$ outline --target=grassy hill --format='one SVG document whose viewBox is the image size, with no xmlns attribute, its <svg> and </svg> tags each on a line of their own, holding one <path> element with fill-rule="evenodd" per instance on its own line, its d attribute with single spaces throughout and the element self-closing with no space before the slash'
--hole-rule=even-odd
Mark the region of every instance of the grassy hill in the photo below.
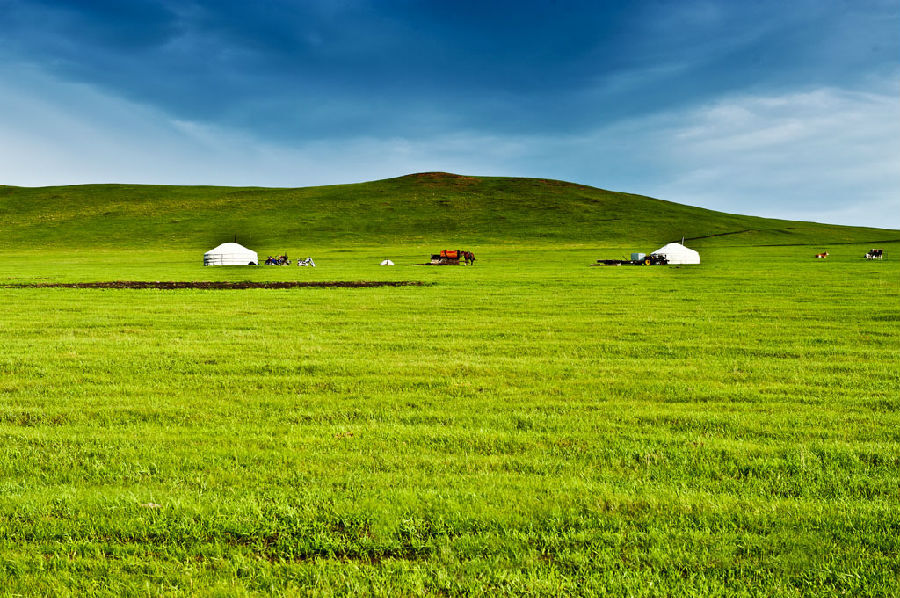
<svg viewBox="0 0 900 598">
<path fill-rule="evenodd" d="M 695 247 L 714 241 L 717 245 L 808 244 L 864 243 L 897 239 L 900 232 L 768 219 L 728 214 L 645 197 L 552 180 L 462 176 L 445 173 L 422 173 L 360 184 L 286 189 L 194 186 L 91 185 L 33 188 L 0 187 L 0 249 L 81 248 L 139 249 L 152 243 L 175 249 L 203 249 L 236 237 L 250 246 L 282 247 L 313 243 L 356 246 L 411 243 L 494 244 L 511 243 L 617 245 L 623 242 L 660 244 L 686 236 Z"/>
</svg>

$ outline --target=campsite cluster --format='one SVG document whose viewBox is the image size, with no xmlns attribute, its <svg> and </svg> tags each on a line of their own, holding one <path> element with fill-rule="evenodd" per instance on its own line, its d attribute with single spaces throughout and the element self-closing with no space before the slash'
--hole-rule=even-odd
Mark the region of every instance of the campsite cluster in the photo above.
<svg viewBox="0 0 900 598">
<path fill-rule="evenodd" d="M 595 265 L 615 266 L 628 265 L 691 265 L 700 264 L 700 253 L 685 246 L 681 243 L 672 242 L 648 254 L 637 252 L 632 253 L 630 259 L 598 259 Z M 234 242 L 222 244 L 204 254 L 204 265 L 258 265 L 258 253 Z M 428 265 L 475 265 L 475 256 L 473 252 L 466 250 L 442 250 L 437 254 L 432 254 Z M 268 256 L 264 263 L 266 265 L 291 265 L 292 262 L 286 253 L 279 256 Z M 883 250 L 873 248 L 864 255 L 865 259 L 883 259 Z M 316 266 L 312 257 L 297 260 L 297 266 Z M 384 259 L 379 264 L 383 266 L 392 266 L 396 264 L 391 259 Z M 814 255 L 818 259 L 826 259 L 830 254 L 825 251 Z"/>
<path fill-rule="evenodd" d="M 235 242 L 221 244 L 204 254 L 204 265 L 242 265 L 256 266 L 259 262 L 258 253 Z M 430 261 L 427 265 L 475 265 L 475 256 L 472 251 L 457 249 L 455 250 L 442 250 L 437 254 L 432 254 Z M 277 256 L 268 256 L 263 264 L 268 265 L 284 266 L 293 264 L 287 253 Z M 315 262 L 311 256 L 306 258 L 297 260 L 297 266 L 307 266 L 316 267 Z M 395 265 L 391 259 L 384 259 L 379 264 L 383 266 L 391 266 Z"/>
<path fill-rule="evenodd" d="M 688 248 L 681 243 L 669 243 L 648 255 L 643 253 L 636 252 L 631 254 L 631 260 L 617 259 L 598 259 L 596 265 L 618 266 L 621 265 L 688 265 L 700 263 L 700 256 L 698 252 Z"/>
</svg>

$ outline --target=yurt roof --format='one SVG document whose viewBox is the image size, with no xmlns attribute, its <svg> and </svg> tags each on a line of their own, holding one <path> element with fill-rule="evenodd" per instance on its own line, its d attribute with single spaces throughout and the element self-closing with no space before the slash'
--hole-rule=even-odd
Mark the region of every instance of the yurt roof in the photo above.
<svg viewBox="0 0 900 598">
<path fill-rule="evenodd" d="M 246 252 L 249 253 L 256 253 L 237 243 L 230 242 L 228 243 L 224 243 L 205 253 L 208 254 L 230 254 Z"/>
<path fill-rule="evenodd" d="M 672 254 L 683 253 L 688 252 L 694 254 L 698 252 L 689 248 L 679 243 L 673 242 L 674 243 L 669 243 L 651 253 L 656 254 L 666 254 L 670 253 Z"/>
</svg>

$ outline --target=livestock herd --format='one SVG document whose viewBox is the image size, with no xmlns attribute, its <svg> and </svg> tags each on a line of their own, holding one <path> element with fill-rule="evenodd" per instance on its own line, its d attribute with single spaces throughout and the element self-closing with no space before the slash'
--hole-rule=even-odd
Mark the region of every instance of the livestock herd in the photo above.
<svg viewBox="0 0 900 598">
<path fill-rule="evenodd" d="M 866 253 L 864 257 L 868 260 L 875 259 L 883 259 L 883 249 L 875 249 L 873 248 Z M 824 252 L 815 254 L 815 258 L 820 259 L 824 259 L 828 257 L 829 253 L 825 250 Z"/>
</svg>

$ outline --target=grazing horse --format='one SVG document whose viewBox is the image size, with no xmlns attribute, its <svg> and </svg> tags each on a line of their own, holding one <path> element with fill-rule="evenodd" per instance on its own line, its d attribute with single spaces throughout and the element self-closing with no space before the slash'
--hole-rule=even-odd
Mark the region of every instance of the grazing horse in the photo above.
<svg viewBox="0 0 900 598">
<path fill-rule="evenodd" d="M 431 265 L 459 265 L 462 259 L 466 265 L 473 265 L 475 261 L 474 253 L 466 250 L 442 250 L 437 254 L 433 254 L 431 257 Z"/>
<path fill-rule="evenodd" d="M 827 258 L 829 254 L 828 253 L 826 250 L 825 252 L 816 254 L 815 258 L 816 257 L 818 259 L 823 259 Z"/>
</svg>

